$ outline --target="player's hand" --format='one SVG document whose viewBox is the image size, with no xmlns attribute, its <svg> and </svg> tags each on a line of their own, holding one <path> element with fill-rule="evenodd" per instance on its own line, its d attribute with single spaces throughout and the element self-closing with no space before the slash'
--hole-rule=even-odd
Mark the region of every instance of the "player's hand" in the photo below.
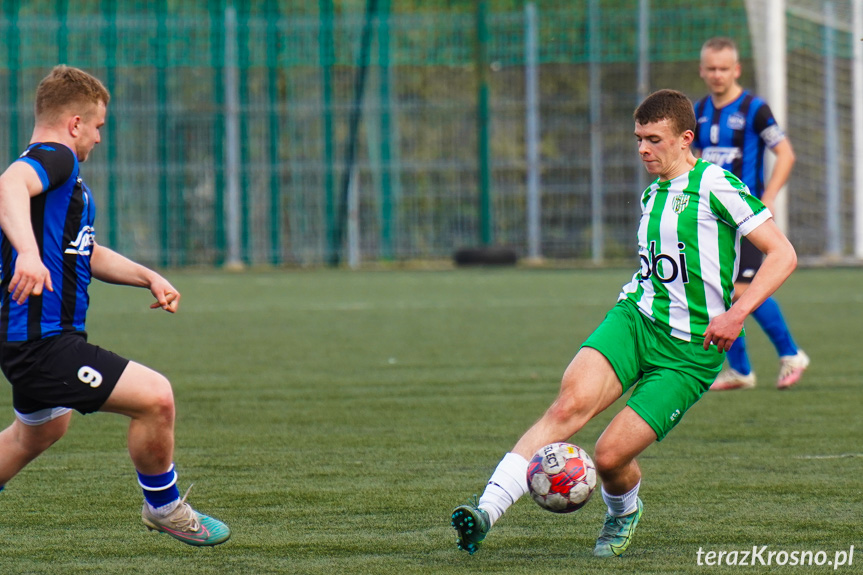
<svg viewBox="0 0 863 575">
<path fill-rule="evenodd" d="M 169 282 L 163 278 L 159 277 L 158 280 L 153 282 L 150 288 L 151 292 L 157 301 L 150 305 L 150 309 L 162 309 L 170 313 L 175 313 L 178 308 L 181 295 Z"/>
<path fill-rule="evenodd" d="M 15 266 L 15 272 L 10 282 L 8 290 L 11 294 L 11 298 L 19 304 L 23 304 L 30 295 L 39 296 L 43 294 L 43 288 L 53 292 L 53 287 L 50 273 L 38 255 L 19 254 Z"/>
<path fill-rule="evenodd" d="M 738 318 L 730 312 L 726 312 L 712 319 L 705 333 L 703 348 L 708 351 L 710 344 L 715 344 L 720 352 L 728 351 L 741 332 L 743 327 L 743 320 Z"/>
</svg>

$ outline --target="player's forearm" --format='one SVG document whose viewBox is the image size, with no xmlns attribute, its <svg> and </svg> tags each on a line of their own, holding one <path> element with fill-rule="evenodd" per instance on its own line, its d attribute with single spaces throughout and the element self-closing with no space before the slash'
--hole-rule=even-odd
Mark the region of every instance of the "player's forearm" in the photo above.
<svg viewBox="0 0 863 575">
<path fill-rule="evenodd" d="M 769 180 L 766 182 L 762 198 L 765 204 L 771 204 L 789 179 L 796 159 L 792 148 L 789 144 L 782 147 L 776 154 L 776 159 Z"/>
<path fill-rule="evenodd" d="M 152 283 L 155 272 L 144 266 L 135 262 L 108 248 L 94 243 L 91 261 L 91 270 L 93 277 L 103 282 L 138 287 L 149 287 Z"/>
<path fill-rule="evenodd" d="M 791 165 L 781 168 L 778 166 L 774 168 L 771 178 L 765 186 L 762 196 L 762 202 L 766 205 L 771 206 L 788 180 L 791 172 Z"/>
<path fill-rule="evenodd" d="M 741 297 L 734 303 L 729 311 L 744 317 L 749 315 L 755 310 L 783 284 L 797 266 L 797 258 L 796 253 L 792 245 L 786 241 L 784 245 L 767 253 L 761 266 L 753 278 L 751 283 Z"/>
</svg>

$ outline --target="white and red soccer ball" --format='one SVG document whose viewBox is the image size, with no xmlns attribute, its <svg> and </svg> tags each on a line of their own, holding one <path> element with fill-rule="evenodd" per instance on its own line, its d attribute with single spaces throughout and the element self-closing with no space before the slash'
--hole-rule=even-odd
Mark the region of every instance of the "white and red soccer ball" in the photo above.
<svg viewBox="0 0 863 575">
<path fill-rule="evenodd" d="M 539 506 L 549 511 L 557 513 L 568 513 L 578 510 L 588 502 L 596 486 L 596 472 L 595 467 L 588 453 L 578 446 L 567 443 L 552 443 L 538 450 L 528 464 L 527 478 L 530 494 Z"/>
</svg>

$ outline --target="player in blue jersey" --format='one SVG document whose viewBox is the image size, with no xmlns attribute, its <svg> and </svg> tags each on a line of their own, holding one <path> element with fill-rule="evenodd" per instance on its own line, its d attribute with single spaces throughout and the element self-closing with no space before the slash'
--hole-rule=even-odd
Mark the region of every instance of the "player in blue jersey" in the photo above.
<svg viewBox="0 0 863 575">
<path fill-rule="evenodd" d="M 773 212 L 777 195 L 789 178 L 795 159 L 791 144 L 775 120 L 766 102 L 742 88 L 738 82 L 741 72 L 736 45 L 730 38 L 716 37 L 708 40 L 702 45 L 700 75 L 711 92 L 695 104 L 697 123 L 693 148 L 704 159 L 725 168 L 740 178 L 754 194 Z M 809 363 L 809 357 L 796 345 L 776 300 L 771 296 L 752 314 L 776 348 L 780 361 L 777 389 L 785 389 L 798 382 Z M 711 390 L 745 389 L 755 387 L 756 377 L 751 368 L 744 337 L 739 337 L 728 354 L 728 368 L 721 372 Z M 762 263 L 762 253 L 742 237 L 739 270 L 735 282 L 735 298 L 741 297 Z M 766 148 L 775 154 L 776 160 L 769 180 L 764 182 L 764 160 Z"/>
<path fill-rule="evenodd" d="M 97 243 L 94 226 L 95 208 L 92 195 L 78 170 L 100 139 L 110 95 L 99 80 L 81 70 L 63 65 L 55 67 L 37 87 L 34 131 L 27 149 L 0 177 L 0 367 L 11 384 L 15 420 L 0 435 L 0 489 L 22 469 L 66 433 L 74 409 L 84 414 L 101 411 L 129 416 L 128 447 L 144 496 L 142 519 L 147 528 L 166 533 L 190 545 L 211 546 L 227 541 L 231 532 L 224 523 L 194 510 L 179 494 L 173 457 L 175 408 L 171 385 L 164 376 L 142 365 L 87 342 L 85 320 L 89 300 L 87 290 L 92 277 L 110 283 L 148 288 L 156 300 L 150 307 L 176 313 L 181 295 L 163 276 Z"/>
</svg>

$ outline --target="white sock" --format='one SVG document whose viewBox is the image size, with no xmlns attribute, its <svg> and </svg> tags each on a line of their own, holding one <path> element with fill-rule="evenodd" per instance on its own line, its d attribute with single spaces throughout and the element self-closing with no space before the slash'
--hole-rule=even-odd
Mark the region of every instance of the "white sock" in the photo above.
<svg viewBox="0 0 863 575">
<path fill-rule="evenodd" d="M 502 516 L 506 509 L 528 491 L 528 487 L 526 478 L 528 463 L 524 458 L 517 454 L 510 452 L 505 455 L 498 465 L 491 477 L 479 501 L 479 507 L 488 513 L 491 525 Z"/>
<path fill-rule="evenodd" d="M 612 495 L 607 493 L 603 485 L 601 489 L 603 499 L 607 505 L 609 515 L 616 517 L 620 517 L 631 514 L 637 510 L 637 497 L 640 485 L 640 481 L 628 492 L 622 495 Z"/>
<path fill-rule="evenodd" d="M 154 507 L 148 503 L 148 505 L 152 513 L 158 517 L 165 517 L 171 513 L 180 504 L 180 500 L 176 500 L 160 507 Z"/>
</svg>

